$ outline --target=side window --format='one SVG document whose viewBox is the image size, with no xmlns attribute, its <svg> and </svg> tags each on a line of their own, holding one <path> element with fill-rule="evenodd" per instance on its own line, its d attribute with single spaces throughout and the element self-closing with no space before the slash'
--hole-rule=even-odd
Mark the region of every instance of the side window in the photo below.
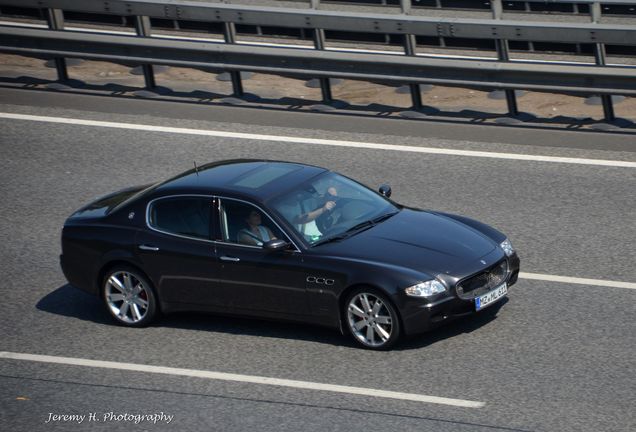
<svg viewBox="0 0 636 432">
<path fill-rule="evenodd" d="M 203 197 L 175 197 L 171 198 L 160 199 L 152 203 L 149 212 L 149 222 L 150 226 L 159 230 L 170 233 L 204 239 L 210 239 L 210 219 L 211 199 Z"/>
<path fill-rule="evenodd" d="M 220 215 L 221 235 L 224 242 L 248 245 L 261 247 L 265 242 L 275 239 L 284 239 L 288 241 L 286 237 L 269 217 L 256 207 L 250 204 L 244 202 L 227 199 L 221 199 L 220 208 Z"/>
</svg>

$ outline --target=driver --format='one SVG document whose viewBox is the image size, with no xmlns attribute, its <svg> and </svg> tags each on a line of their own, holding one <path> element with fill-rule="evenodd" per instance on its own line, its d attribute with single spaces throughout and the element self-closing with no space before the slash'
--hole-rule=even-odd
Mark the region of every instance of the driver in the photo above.
<svg viewBox="0 0 636 432">
<path fill-rule="evenodd" d="M 315 210 L 303 213 L 297 216 L 294 219 L 292 223 L 297 224 L 305 224 L 309 222 L 313 221 L 319 217 L 329 213 L 336 207 L 336 202 L 338 198 L 338 193 L 336 188 L 332 186 L 328 188 L 325 194 L 321 198 L 322 205 L 315 209 Z"/>
</svg>

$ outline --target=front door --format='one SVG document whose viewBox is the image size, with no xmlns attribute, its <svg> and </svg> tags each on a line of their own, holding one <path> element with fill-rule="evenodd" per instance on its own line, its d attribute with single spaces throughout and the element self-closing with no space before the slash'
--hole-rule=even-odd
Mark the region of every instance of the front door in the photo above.
<svg viewBox="0 0 636 432">
<path fill-rule="evenodd" d="M 274 316 L 303 319 L 309 314 L 304 267 L 301 253 L 294 249 L 274 252 L 263 249 L 263 243 L 275 238 L 289 240 L 275 222 L 262 209 L 243 201 L 221 198 L 219 208 L 219 238 L 216 246 L 220 280 L 225 296 L 231 299 L 231 306 L 236 312 L 253 315 Z"/>
</svg>

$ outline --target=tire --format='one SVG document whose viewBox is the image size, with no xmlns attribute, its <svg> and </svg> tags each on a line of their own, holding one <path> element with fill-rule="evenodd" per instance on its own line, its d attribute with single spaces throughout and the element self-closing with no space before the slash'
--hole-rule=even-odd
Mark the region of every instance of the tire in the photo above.
<svg viewBox="0 0 636 432">
<path fill-rule="evenodd" d="M 118 324 L 130 327 L 143 327 L 148 325 L 156 316 L 158 312 L 158 301 L 152 285 L 145 275 L 138 270 L 130 266 L 120 265 L 112 268 L 105 275 L 102 281 L 102 296 L 106 308 Z"/>
<path fill-rule="evenodd" d="M 355 342 L 365 348 L 375 350 L 388 350 L 397 342 L 401 335 L 401 326 L 399 316 L 396 309 L 386 295 L 375 289 L 369 288 L 360 288 L 350 293 L 345 300 L 343 314 L 344 326 Z"/>
</svg>

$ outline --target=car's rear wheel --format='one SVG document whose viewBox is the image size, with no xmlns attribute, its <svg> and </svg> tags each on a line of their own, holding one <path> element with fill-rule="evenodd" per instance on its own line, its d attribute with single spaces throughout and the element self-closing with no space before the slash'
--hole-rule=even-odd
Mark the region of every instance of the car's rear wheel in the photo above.
<svg viewBox="0 0 636 432">
<path fill-rule="evenodd" d="M 104 277 L 103 282 L 103 299 L 108 310 L 118 323 L 128 326 L 140 327 L 149 324 L 157 313 L 157 299 L 151 284 L 146 277 L 137 270 L 127 266 L 117 266 L 108 271 Z"/>
<path fill-rule="evenodd" d="M 346 299 L 345 308 L 346 326 L 350 334 L 357 343 L 368 349 L 385 350 L 393 346 L 399 340 L 401 329 L 398 314 L 395 308 L 385 295 L 374 289 L 367 288 L 353 291 Z"/>
</svg>

